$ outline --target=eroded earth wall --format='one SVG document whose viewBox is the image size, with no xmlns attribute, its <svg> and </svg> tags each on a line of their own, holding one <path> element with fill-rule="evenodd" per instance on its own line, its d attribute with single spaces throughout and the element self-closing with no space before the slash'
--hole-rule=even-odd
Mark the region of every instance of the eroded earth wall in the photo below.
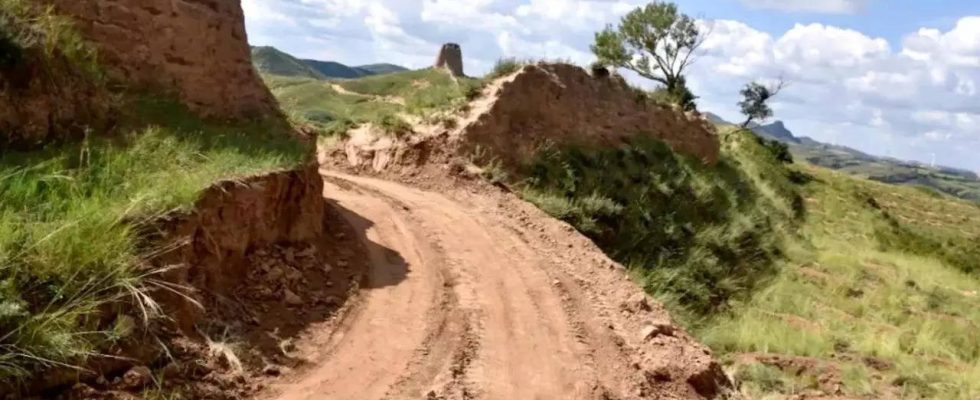
<svg viewBox="0 0 980 400">
<path fill-rule="evenodd" d="M 74 17 L 85 36 L 99 48 L 101 61 L 117 80 L 140 87 L 175 92 L 192 109 L 202 114 L 227 118 L 245 117 L 272 112 L 275 108 L 274 99 L 252 67 L 244 23 L 243 11 L 239 0 L 41 0 L 55 6 L 59 12 Z"/>
<path fill-rule="evenodd" d="M 518 165 L 531 159 L 543 144 L 615 145 L 637 134 L 649 134 L 665 142 L 676 151 L 698 157 L 711 164 L 718 159 L 720 149 L 717 137 L 711 124 L 697 116 L 687 114 L 669 107 L 652 103 L 618 76 L 591 76 L 584 70 L 573 65 L 541 63 L 527 66 L 519 73 L 501 83 L 494 102 L 487 111 L 465 129 L 466 142 L 472 146 L 479 146 L 492 151 L 493 155 L 508 165 Z"/>
</svg>

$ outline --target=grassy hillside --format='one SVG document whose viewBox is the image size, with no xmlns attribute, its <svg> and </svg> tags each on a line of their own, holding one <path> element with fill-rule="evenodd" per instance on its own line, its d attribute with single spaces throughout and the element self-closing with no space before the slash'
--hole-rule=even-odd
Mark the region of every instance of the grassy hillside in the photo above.
<svg viewBox="0 0 980 400">
<path fill-rule="evenodd" d="M 750 133 L 730 131 L 723 139 L 726 149 L 723 159 L 716 166 L 707 166 L 695 159 L 677 155 L 658 140 L 641 136 L 617 148 L 594 149 L 573 147 L 547 149 L 521 173 L 521 185 L 524 197 L 556 217 L 567 221 L 589 236 L 614 258 L 631 267 L 639 281 L 648 289 L 674 305 L 676 311 L 692 321 L 727 310 L 733 303 L 745 298 L 777 272 L 777 261 L 782 253 L 782 239 L 795 223 L 801 202 L 789 180 L 789 174 L 765 148 L 757 144 Z"/>
<path fill-rule="evenodd" d="M 200 192 L 215 181 L 295 166 L 308 160 L 311 150 L 297 139 L 287 122 L 274 118 L 238 124 L 201 119 L 165 96 L 115 92 L 112 107 L 115 125 L 111 131 L 97 128 L 84 118 L 71 121 L 78 126 L 89 126 L 83 139 L 55 141 L 35 151 L 3 149 L 0 163 L 0 388 L 18 379 L 43 374 L 46 368 L 83 365 L 86 359 L 100 356 L 108 347 L 133 333 L 133 320 L 114 315 L 121 304 L 136 305 L 148 317 L 156 312 L 153 301 L 143 295 L 159 271 L 146 271 L 139 260 L 154 249 L 141 248 L 136 232 L 143 223 L 168 211 L 191 205 Z M 8 0 L 0 2 L 0 62 L 20 62 L 29 69 L 44 71 L 42 78 L 65 85 L 65 90 L 89 90 L 87 86 L 67 85 L 80 76 L 99 76 L 93 50 L 73 28 L 71 21 L 29 7 L 27 2 Z M 9 81 L 19 69 L 0 67 L 0 81 Z M 0 90 L 15 90 L 4 84 Z"/>
<path fill-rule="evenodd" d="M 780 141 L 788 145 L 791 152 L 796 158 L 807 161 L 812 164 L 844 172 L 861 177 L 881 182 L 930 188 L 960 198 L 980 202 L 980 178 L 974 172 L 945 167 L 932 167 L 917 163 L 870 155 L 848 147 L 822 143 L 806 137 L 796 137 L 780 120 L 767 125 L 755 125 L 751 128 L 758 134 L 766 138 Z M 715 115 L 709 115 L 709 119 L 718 124 L 730 124 Z"/>
<path fill-rule="evenodd" d="M 319 73 L 323 77 L 330 78 L 349 79 L 358 78 L 375 74 L 374 72 L 354 67 L 350 67 L 340 63 L 329 61 L 323 61 L 304 59 L 301 61 Z M 260 69 L 263 73 L 276 74 L 274 71 Z"/>
<path fill-rule="evenodd" d="M 707 167 L 677 155 L 656 141 L 641 139 L 611 149 L 549 148 L 518 177 L 524 197 L 558 218 L 569 222 L 630 268 L 636 281 L 662 300 L 722 358 L 739 383 L 743 397 L 773 399 L 804 395 L 841 396 L 846 398 L 975 399 L 980 395 L 980 223 L 980 206 L 923 189 L 882 184 L 811 166 L 781 164 L 768 147 L 761 146 L 752 133 L 722 127 L 723 158 L 717 167 Z"/>
<path fill-rule="evenodd" d="M 354 79 L 369 76 L 409 71 L 406 68 L 391 64 L 373 64 L 362 66 L 348 66 L 337 62 L 306 59 L 299 59 L 289 54 L 269 46 L 252 47 L 252 62 L 258 72 L 264 74 L 287 77 L 298 77 L 316 79 Z"/>
<path fill-rule="evenodd" d="M 980 394 L 980 275 L 975 268 L 980 259 L 976 243 L 980 243 L 980 229 L 975 222 L 980 218 L 980 207 L 964 202 L 906 187 L 893 186 L 857 179 L 816 167 L 800 167 L 815 179 L 804 187 L 808 212 L 800 232 L 803 239 L 791 242 L 782 271 L 772 284 L 743 305 L 703 326 L 699 333 L 709 346 L 726 354 L 729 361 L 738 364 L 744 354 L 773 353 L 797 360 L 797 367 L 780 369 L 777 362 L 737 365 L 737 374 L 746 384 L 746 391 L 759 398 L 769 393 L 798 394 L 840 382 L 842 394 L 875 398 L 976 399 Z M 939 251 L 927 243 L 952 244 Z"/>
<path fill-rule="evenodd" d="M 91 322 L 92 316 L 111 303 L 138 299 L 153 271 L 139 270 L 139 261 L 145 249 L 140 250 L 134 228 L 142 222 L 172 209 L 191 205 L 201 190 L 218 180 L 299 165 L 307 158 L 307 150 L 290 136 L 291 127 L 273 120 L 237 125 L 200 120 L 177 103 L 145 97 L 124 108 L 126 123 L 113 138 L 94 136 L 80 143 L 70 143 L 34 152 L 6 152 L 0 162 L 0 271 L 0 373 L 0 380 L 29 375 L 40 367 L 79 363 L 122 337 Z"/>
<path fill-rule="evenodd" d="M 408 71 L 333 82 L 310 79 L 264 75 L 264 79 L 284 109 L 298 120 L 317 126 L 327 134 L 339 133 L 359 124 L 372 123 L 396 130 L 405 128 L 405 118 L 434 118 L 439 114 L 463 105 L 480 87 L 481 81 L 469 79 L 454 80 L 442 70 L 428 69 L 415 71 Z"/>
<path fill-rule="evenodd" d="M 316 79 L 322 79 L 326 77 L 309 65 L 298 59 L 273 47 L 264 46 L 262 47 L 252 47 L 252 63 L 259 72 L 281 76 L 307 78 Z"/>
<path fill-rule="evenodd" d="M 371 75 L 377 75 L 393 73 L 402 72 L 408 71 L 408 69 L 397 65 L 385 63 L 381 63 L 377 64 L 372 64 L 354 67 L 355 68 L 361 70 L 370 72 Z"/>
</svg>

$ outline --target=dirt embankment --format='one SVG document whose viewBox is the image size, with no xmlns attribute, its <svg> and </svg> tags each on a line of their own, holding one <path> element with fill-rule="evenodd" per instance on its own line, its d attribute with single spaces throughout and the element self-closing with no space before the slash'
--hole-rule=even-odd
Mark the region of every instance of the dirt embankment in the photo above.
<svg viewBox="0 0 980 400">
<path fill-rule="evenodd" d="M 396 138 L 368 125 L 352 130 L 343 147 L 333 147 L 321 152 L 320 160 L 329 164 L 344 159 L 339 163 L 380 172 L 406 168 L 414 173 L 418 167 L 435 164 L 477 162 L 483 164 L 498 162 L 508 170 L 517 170 L 533 158 L 544 145 L 615 146 L 636 135 L 649 135 L 664 141 L 676 151 L 697 157 L 710 164 L 718 159 L 720 150 L 717 135 L 712 125 L 700 116 L 684 113 L 668 106 L 656 104 L 646 98 L 646 94 L 631 87 L 618 75 L 592 76 L 580 67 L 566 64 L 540 63 L 526 66 L 516 73 L 489 83 L 480 97 L 472 102 L 448 124 L 430 125 L 416 124 L 414 134 Z"/>
<path fill-rule="evenodd" d="M 687 399 L 714 398 L 724 391 L 728 380 L 707 349 L 674 324 L 663 306 L 649 299 L 628 279 L 624 269 L 568 225 L 554 219 L 515 196 L 478 181 L 430 180 L 431 189 L 420 189 L 398 183 L 325 171 L 327 182 L 325 193 L 364 245 L 368 270 L 355 303 L 335 326 L 311 333 L 300 345 L 308 365 L 272 383 L 258 398 L 285 400 L 324 399 Z"/>
<path fill-rule="evenodd" d="M 41 0 L 55 6 L 58 11 L 74 18 L 84 35 L 100 50 L 100 61 L 116 79 L 133 86 L 173 91 L 194 110 L 203 114 L 224 117 L 242 117 L 273 112 L 276 106 L 273 98 L 252 67 L 240 0 L 117 0 L 113 1 Z"/>
<path fill-rule="evenodd" d="M 644 98 L 642 93 L 632 88 L 619 76 L 594 77 L 578 66 L 563 64 L 536 64 L 527 66 L 514 76 L 499 82 L 491 88 L 490 99 L 486 110 L 464 128 L 466 149 L 473 150 L 477 145 L 492 151 L 493 155 L 508 165 L 518 165 L 534 156 L 541 146 L 549 143 L 600 146 L 616 145 L 633 136 L 647 134 L 664 141 L 676 151 L 696 156 L 708 162 L 716 162 L 720 149 L 713 127 L 701 118 L 688 115 L 666 106 L 654 104 Z"/>
</svg>

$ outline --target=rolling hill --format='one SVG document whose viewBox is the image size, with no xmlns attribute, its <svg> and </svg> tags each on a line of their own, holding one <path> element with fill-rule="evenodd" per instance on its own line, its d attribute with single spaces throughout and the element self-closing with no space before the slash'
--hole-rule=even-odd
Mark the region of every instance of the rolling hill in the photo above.
<svg viewBox="0 0 980 400">
<path fill-rule="evenodd" d="M 352 79 L 398 72 L 408 71 L 408 69 L 397 65 L 383 63 L 360 66 L 348 66 L 338 62 L 307 59 L 299 59 L 289 54 L 270 46 L 263 46 L 259 47 L 252 47 L 252 62 L 256 69 L 262 73 L 280 76 L 322 79 Z"/>
<path fill-rule="evenodd" d="M 760 136 L 787 144 L 794 157 L 805 160 L 813 164 L 886 183 L 917 186 L 931 189 L 964 199 L 980 202 L 980 179 L 975 172 L 955 168 L 940 166 L 931 166 L 921 163 L 871 155 L 849 147 L 824 143 L 804 136 L 795 136 L 781 120 L 766 125 L 752 124 L 751 129 Z M 707 112 L 707 119 L 716 124 L 733 125 L 716 115 Z"/>
<path fill-rule="evenodd" d="M 322 79 L 326 77 L 309 65 L 298 59 L 273 47 L 265 46 L 251 48 L 252 62 L 256 69 L 260 72 L 268 74 L 283 76 Z"/>
</svg>

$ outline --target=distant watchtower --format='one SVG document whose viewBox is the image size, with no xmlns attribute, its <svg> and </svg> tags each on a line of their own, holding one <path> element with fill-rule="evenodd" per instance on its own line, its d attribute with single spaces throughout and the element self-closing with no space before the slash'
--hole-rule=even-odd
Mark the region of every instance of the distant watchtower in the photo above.
<svg viewBox="0 0 980 400">
<path fill-rule="evenodd" d="M 460 77 L 465 76 L 464 73 L 461 47 L 455 43 L 445 43 L 442 47 L 437 57 L 434 67 L 437 68 L 445 68 L 455 77 Z"/>
</svg>

